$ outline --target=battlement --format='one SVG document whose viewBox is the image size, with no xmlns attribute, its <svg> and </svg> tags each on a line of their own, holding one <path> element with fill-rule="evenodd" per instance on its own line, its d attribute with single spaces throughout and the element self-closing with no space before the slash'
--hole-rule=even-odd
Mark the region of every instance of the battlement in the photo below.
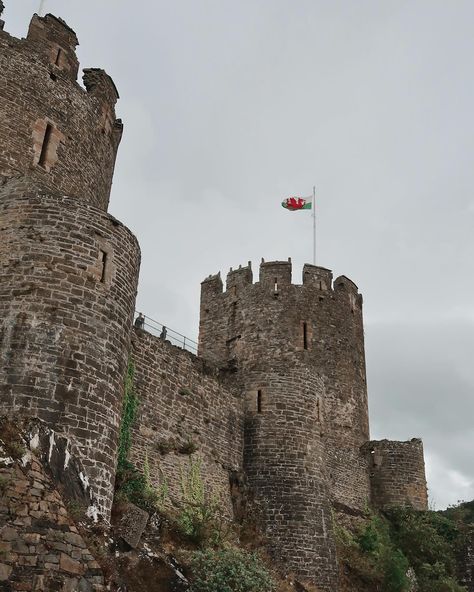
<svg viewBox="0 0 474 592">
<path fill-rule="evenodd" d="M 61 19 L 51 14 L 41 17 L 35 14 L 30 23 L 27 37 L 27 41 L 36 45 L 39 50 L 47 56 L 50 64 L 56 69 L 67 73 L 71 79 L 76 80 L 79 68 L 79 64 L 76 53 L 76 48 L 79 42 L 75 32 Z"/>
<path fill-rule="evenodd" d="M 247 266 L 243 267 L 240 264 L 238 269 L 234 270 L 231 268 L 227 276 L 226 287 L 226 291 L 237 290 L 247 285 L 251 285 L 253 282 L 253 275 L 251 267 L 251 262 L 249 261 Z"/>
<path fill-rule="evenodd" d="M 113 107 L 119 98 L 119 93 L 112 79 L 103 69 L 97 68 L 88 68 L 83 70 L 83 81 L 87 91 L 91 94 L 96 96 Z"/>
<path fill-rule="evenodd" d="M 315 288 L 324 292 L 339 292 L 344 291 L 356 297 L 360 305 L 362 298 L 355 283 L 344 275 L 339 276 L 334 281 L 332 271 L 326 268 L 309 264 L 304 264 L 302 276 L 302 284 L 292 284 L 292 262 L 290 257 L 287 261 L 266 261 L 262 258 L 259 269 L 259 281 L 254 284 L 252 266 L 250 260 L 246 266 L 239 265 L 237 269 L 230 268 L 226 280 L 226 291 L 223 290 L 223 284 L 220 273 L 208 276 L 201 284 L 203 292 L 217 294 L 229 293 L 234 295 L 241 290 L 253 285 L 268 288 L 276 294 L 283 288 L 290 286 Z"/>
</svg>

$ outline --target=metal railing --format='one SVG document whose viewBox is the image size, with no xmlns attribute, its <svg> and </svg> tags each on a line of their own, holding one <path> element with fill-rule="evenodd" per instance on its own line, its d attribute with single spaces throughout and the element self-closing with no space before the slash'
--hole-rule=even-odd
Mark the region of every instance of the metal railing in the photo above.
<svg viewBox="0 0 474 592">
<path fill-rule="evenodd" d="M 167 341 L 176 346 L 191 352 L 192 353 L 197 355 L 198 347 L 198 343 L 182 334 L 143 314 L 135 311 L 136 316 L 134 325 L 143 329 Z M 140 313 L 143 318 L 143 324 L 136 323 Z"/>
</svg>

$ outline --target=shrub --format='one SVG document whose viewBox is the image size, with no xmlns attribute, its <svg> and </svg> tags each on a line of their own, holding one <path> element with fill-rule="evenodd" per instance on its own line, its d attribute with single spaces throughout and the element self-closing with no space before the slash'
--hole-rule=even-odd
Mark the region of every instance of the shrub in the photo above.
<svg viewBox="0 0 474 592">
<path fill-rule="evenodd" d="M 359 535 L 355 538 L 360 550 L 368 555 L 373 568 L 378 577 L 383 583 L 383 589 L 387 592 L 403 592 L 409 589 L 409 581 L 407 575 L 409 564 L 407 559 L 401 550 L 395 547 L 391 539 L 388 521 L 374 514 Z"/>
<path fill-rule="evenodd" d="M 275 585 L 270 575 L 257 555 L 233 548 L 226 549 L 198 551 L 193 554 L 191 565 L 193 577 L 190 592 L 271 592 L 275 591 Z"/>
<path fill-rule="evenodd" d="M 391 510 L 388 514 L 392 527 L 392 536 L 395 543 L 409 559 L 417 577 L 420 592 L 433 592 L 438 584 L 442 587 L 438 590 L 462 590 L 462 588 L 451 588 L 455 583 L 456 564 L 455 551 L 458 546 L 462 544 L 462 536 L 456 524 L 452 521 L 438 513 L 430 511 L 422 512 L 407 508 Z"/>
</svg>

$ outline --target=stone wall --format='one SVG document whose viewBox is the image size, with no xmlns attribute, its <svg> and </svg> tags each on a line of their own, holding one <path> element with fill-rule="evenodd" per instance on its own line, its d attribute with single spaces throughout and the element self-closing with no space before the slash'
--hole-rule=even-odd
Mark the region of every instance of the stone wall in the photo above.
<svg viewBox="0 0 474 592">
<path fill-rule="evenodd" d="M 243 406 L 233 377 L 220 374 L 214 366 L 198 359 L 194 355 L 156 337 L 142 330 L 135 330 L 132 342 L 132 352 L 135 369 L 134 389 L 140 400 L 136 427 L 132 439 L 132 460 L 142 467 L 147 456 L 152 480 L 155 485 L 167 481 L 171 500 L 179 500 L 181 496 L 181 479 L 187 474 L 191 455 L 194 460 L 200 457 L 202 464 L 201 472 L 208 494 L 219 494 L 226 514 L 231 517 L 232 511 L 229 483 L 229 472 L 241 470 L 243 450 Z"/>
<path fill-rule="evenodd" d="M 49 14 L 43 18 L 34 15 L 27 38 L 19 40 L 0 30 L 0 156 L 0 176 L 10 177 L 26 175 L 52 190 L 83 199 L 103 210 L 107 210 L 116 154 L 122 131 L 121 122 L 115 119 L 115 104 L 119 96 L 112 81 L 103 71 L 86 70 L 84 79 L 87 91 L 76 82 L 78 65 L 75 48 L 78 42 L 74 32 L 61 20 Z"/>
<path fill-rule="evenodd" d="M 140 257 L 136 239 L 124 226 L 111 216 L 74 198 L 49 195 L 23 182 L 9 181 L 0 191 L 0 374 L 4 378 L 0 386 L 0 412 L 40 418 L 56 431 L 62 432 L 76 444 L 92 486 L 106 518 L 112 502 L 119 425 L 122 408 L 123 382 L 129 349 Z"/>
<path fill-rule="evenodd" d="M 359 453 L 360 446 L 369 440 L 368 412 L 362 310 L 362 298 L 353 282 L 342 276 L 333 281 L 330 270 L 309 265 L 304 266 L 302 286 L 291 284 L 291 261 L 285 262 L 261 262 L 259 282 L 253 283 L 251 265 L 229 271 L 225 293 L 220 275 L 208 277 L 202 284 L 200 317 L 199 356 L 220 362 L 236 364 L 243 375 L 261 367 L 264 359 L 268 368 L 277 363 L 283 367 L 296 361 L 321 376 L 324 381 L 324 406 L 327 419 L 323 436 L 326 446 L 330 489 L 336 502 L 354 508 L 363 509 L 371 493 L 365 459 Z M 299 397 L 295 394 L 295 406 Z"/>
<path fill-rule="evenodd" d="M 418 510 L 428 510 L 428 501 L 423 450 L 423 445 L 420 439 L 413 439 L 405 442 L 385 440 L 369 442 L 364 448 L 369 458 L 372 494 L 372 504 L 377 508 L 381 509 L 393 506 L 410 506 Z"/>
</svg>

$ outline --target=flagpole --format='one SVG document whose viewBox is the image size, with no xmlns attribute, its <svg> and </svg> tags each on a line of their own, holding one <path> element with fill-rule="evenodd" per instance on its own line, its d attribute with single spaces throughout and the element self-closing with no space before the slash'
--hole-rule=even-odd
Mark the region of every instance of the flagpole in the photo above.
<svg viewBox="0 0 474 592">
<path fill-rule="evenodd" d="M 316 217 L 315 196 L 315 186 L 313 186 L 313 200 L 312 204 L 313 212 L 313 265 L 316 265 Z"/>
</svg>

